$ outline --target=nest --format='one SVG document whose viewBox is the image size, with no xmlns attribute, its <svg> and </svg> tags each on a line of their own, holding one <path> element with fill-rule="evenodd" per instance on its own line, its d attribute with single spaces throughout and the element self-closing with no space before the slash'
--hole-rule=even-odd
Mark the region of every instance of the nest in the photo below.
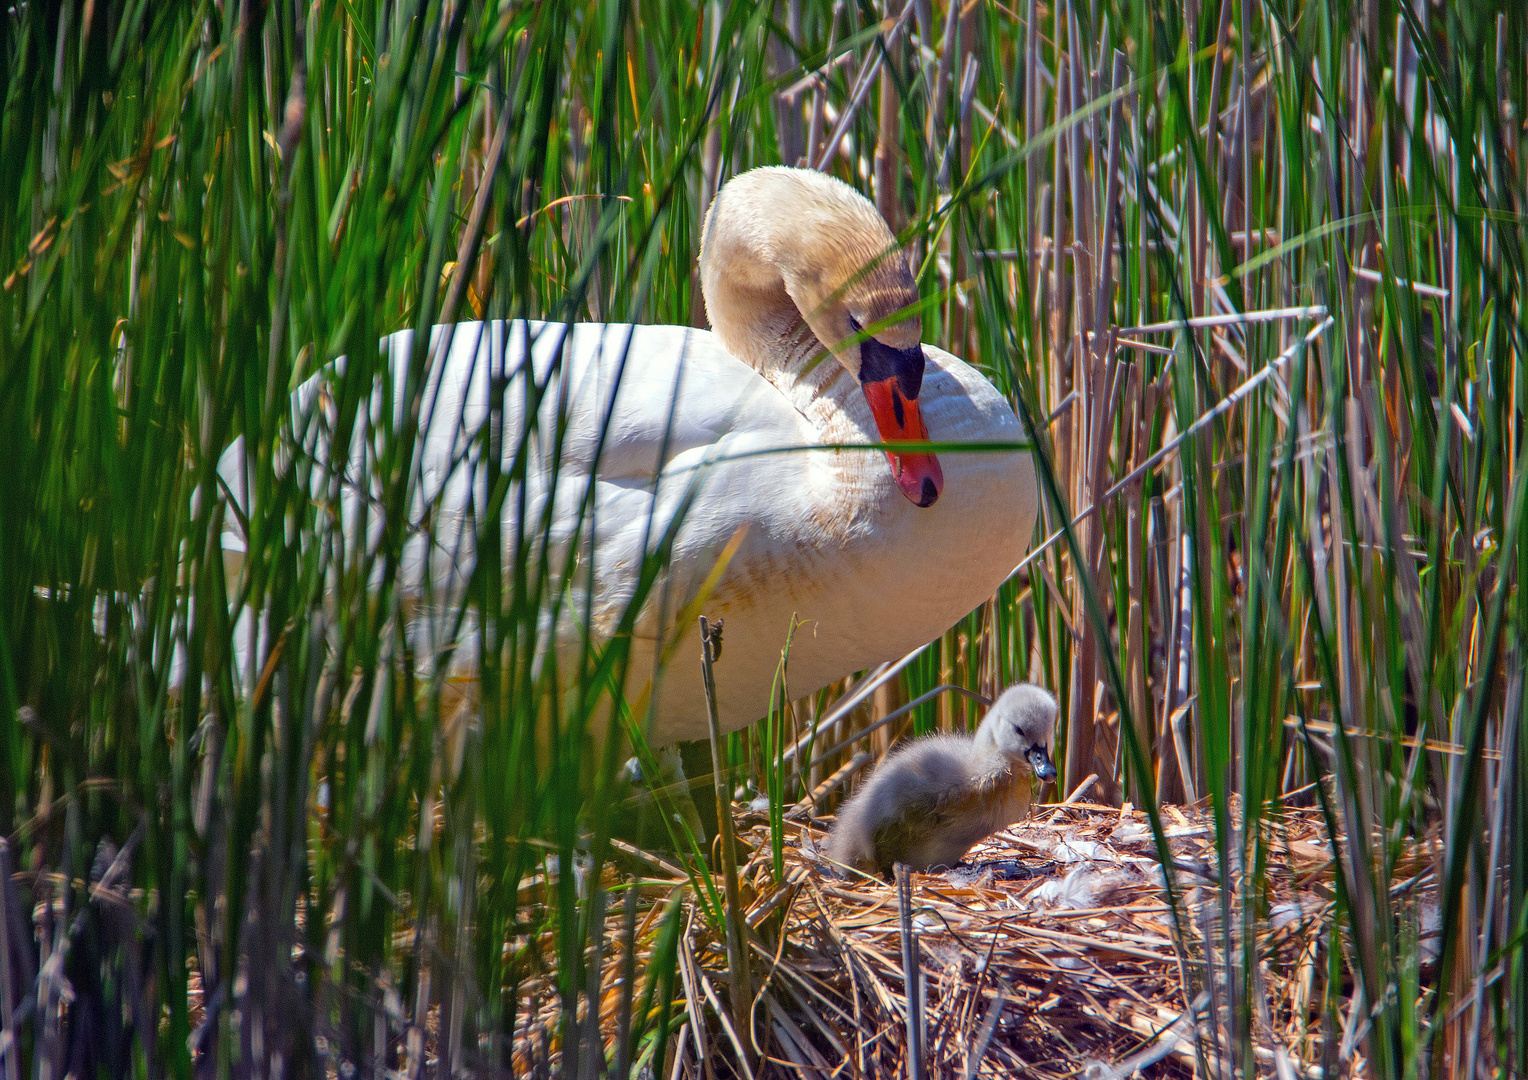
<svg viewBox="0 0 1528 1080">
<path fill-rule="evenodd" d="M 1007 1076 L 1115 1080 L 1135 1074 L 1187 1076 L 1217 1068 L 1226 1030 L 1205 989 L 1238 935 L 1224 935 L 1214 823 L 1207 809 L 1167 807 L 1162 816 L 1180 902 L 1176 916 L 1167 902 L 1153 835 L 1145 815 L 1130 808 L 1075 804 L 1038 806 L 1035 815 L 976 846 L 961 866 L 946 872 L 910 874 L 908 921 L 919 971 L 911 1026 L 903 938 L 903 904 L 896 885 L 861 876 L 844 878 L 820 856 L 826 826 L 786 821 L 785 882 L 777 885 L 767 822 L 759 813 L 740 817 L 741 878 L 752 957 L 751 1011 L 731 1008 L 726 940 L 692 906 L 679 945 L 676 1028 L 663 1062 L 648 1061 L 644 1074 L 664 1077 L 907 1076 L 909 1037 L 921 1037 L 927 1077 Z M 1323 1030 L 1333 858 L 1317 812 L 1285 809 L 1275 823 L 1270 862 L 1251 882 L 1235 874 L 1233 885 L 1257 892 L 1259 974 L 1252 1049 L 1260 1074 L 1291 1078 L 1363 1074 L 1364 1064 L 1352 1007 L 1331 1018 L 1338 1026 Z M 649 875 L 636 931 L 638 976 L 658 931 L 658 910 L 683 880 L 673 867 L 667 891 Z M 615 947 L 605 958 L 600 1028 L 608 1049 L 616 1035 L 624 955 Z M 540 1065 L 555 1068 L 544 1033 L 555 1028 L 550 1006 L 526 1027 L 542 1032 Z M 620 941 L 623 913 L 611 911 L 607 941 Z M 1417 884 L 1425 888 L 1431 879 L 1419 844 Z"/>
</svg>

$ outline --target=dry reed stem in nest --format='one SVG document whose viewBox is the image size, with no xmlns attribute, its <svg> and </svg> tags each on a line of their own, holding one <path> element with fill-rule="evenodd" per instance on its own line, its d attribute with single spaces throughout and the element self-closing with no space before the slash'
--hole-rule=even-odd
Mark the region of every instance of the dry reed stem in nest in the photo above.
<svg viewBox="0 0 1528 1080">
<path fill-rule="evenodd" d="M 1179 929 L 1164 895 L 1153 836 L 1144 814 L 1079 802 L 1036 807 L 1035 816 L 980 843 L 954 870 L 913 875 L 914 918 L 923 975 L 927 1075 L 1118 1079 L 1133 1074 L 1187 1076 L 1204 1067 L 1220 1069 L 1224 1021 L 1213 1023 L 1204 965 L 1205 948 L 1216 949 L 1214 968 L 1225 971 L 1214 823 L 1206 807 L 1167 807 L 1161 815 L 1180 896 Z M 670 1054 L 653 1076 L 741 1077 L 735 1046 L 748 1039 L 758 1056 L 754 1076 L 906 1076 L 905 993 L 895 886 L 863 875 L 841 876 L 821 856 L 827 823 L 786 823 L 786 881 L 774 883 L 767 822 L 759 813 L 739 817 L 739 837 L 746 848 L 740 872 L 757 993 L 750 1031 L 728 1031 L 718 1010 L 726 977 L 724 944 L 695 909 L 687 919 Z M 1319 1074 L 1334 866 L 1317 811 L 1286 808 L 1268 827 L 1267 862 L 1256 882 L 1260 994 L 1253 1041 L 1258 1075 L 1312 1077 Z M 638 921 L 638 981 L 644 981 L 663 901 L 681 882 L 648 880 Z M 1401 866 L 1415 871 L 1399 900 L 1419 911 L 1435 901 L 1430 872 L 1436 841 L 1409 846 Z M 600 1024 L 608 1048 L 617 1030 L 615 1011 L 624 952 L 608 946 Z M 524 1030 L 547 1040 L 556 1030 L 556 1001 L 549 993 Z M 1364 1063 L 1358 1044 L 1339 1065 L 1341 1075 L 1362 1075 Z M 1353 988 L 1338 988 L 1344 1006 L 1326 1034 L 1339 1039 Z M 613 941 L 620 937 L 620 904 L 613 904 L 607 927 Z M 1239 897 L 1250 883 L 1234 876 Z"/>
</svg>

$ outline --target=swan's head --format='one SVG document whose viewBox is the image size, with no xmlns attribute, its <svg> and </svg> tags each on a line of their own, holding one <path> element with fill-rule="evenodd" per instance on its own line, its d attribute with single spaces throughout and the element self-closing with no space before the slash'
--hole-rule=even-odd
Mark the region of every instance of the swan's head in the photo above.
<svg viewBox="0 0 1528 1080">
<path fill-rule="evenodd" d="M 850 186 L 814 170 L 766 166 L 736 177 L 721 190 L 707 215 L 700 259 L 703 292 L 714 330 L 730 352 L 757 365 L 804 320 L 829 356 L 857 379 L 870 408 L 882 443 L 927 442 L 928 434 L 918 402 L 925 366 L 916 286 L 906 254 L 874 206 Z M 902 494 L 921 508 L 933 505 L 943 487 L 942 469 L 932 452 L 888 450 L 886 456 Z"/>
<path fill-rule="evenodd" d="M 1057 772 L 1049 751 L 1059 710 L 1056 700 L 1048 691 L 1032 684 L 1017 684 L 998 697 L 983 720 L 978 738 L 984 735 L 991 739 L 997 750 L 1010 760 L 1027 762 L 1041 782 L 1055 780 Z"/>
</svg>

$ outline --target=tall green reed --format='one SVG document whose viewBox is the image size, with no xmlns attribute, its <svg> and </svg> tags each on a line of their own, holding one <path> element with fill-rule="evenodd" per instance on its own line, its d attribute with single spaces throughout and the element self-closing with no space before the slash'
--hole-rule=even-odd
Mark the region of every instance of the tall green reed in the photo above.
<svg viewBox="0 0 1528 1080">
<path fill-rule="evenodd" d="M 828 167 L 871 193 L 924 266 L 926 336 L 983 367 L 1039 434 L 1046 494 L 1037 542 L 1063 535 L 846 722 L 850 730 L 944 685 L 985 693 L 1036 677 L 1063 699 L 1064 792 L 1096 774 L 1094 796 L 1146 805 L 1209 796 L 1223 883 L 1217 911 L 1182 912 L 1186 970 L 1211 993 L 1218 1056 L 1249 1069 L 1274 1016 L 1259 937 L 1273 899 L 1255 885 L 1278 846 L 1281 802 L 1316 800 L 1337 853 L 1320 1038 L 1291 1048 L 1306 1060 L 1394 1075 L 1512 1070 L 1524 1061 L 1522 656 L 1523 138 L 1528 48 L 1509 7 L 1431 8 L 1401 4 L 1007 5 L 872 7 L 793 1 L 781 4 L 15 5 L 1 50 L 0 187 L 0 441 L 17 477 L 0 518 L 0 824 L 15 871 L 4 896 L 14 959 L 0 997 L 27 1060 L 48 1076 L 86 1042 L 101 1068 L 141 1056 L 155 1073 L 273 1059 L 292 1069 L 421 1067 L 426 1040 L 445 1068 L 531 1068 L 542 1051 L 579 1070 L 664 1064 L 683 915 L 670 896 L 644 973 L 628 968 L 615 1048 L 577 1010 L 604 991 L 600 947 L 636 951 L 635 900 L 555 871 L 593 854 L 588 881 L 601 882 L 616 761 L 589 733 L 623 680 L 621 648 L 585 651 L 570 676 L 537 666 L 542 613 L 570 602 L 578 584 L 488 514 L 468 595 L 451 598 L 484 660 L 472 689 L 413 664 L 398 576 L 424 353 L 414 355 L 373 437 L 384 532 L 335 528 L 312 473 L 293 465 L 290 389 L 343 353 L 351 360 L 332 380 L 336 445 L 368 422 L 381 334 L 471 316 L 698 322 L 695 258 L 700 217 L 720 181 L 750 165 L 818 158 L 841 126 Z M 785 708 L 753 742 L 734 736 L 729 760 L 782 810 L 840 762 L 784 777 Z M 247 554 L 226 561 L 216 465 L 236 436 L 249 448 Z M 231 609 L 266 611 L 272 661 L 240 671 Z M 960 694 L 915 709 L 910 731 L 970 723 Z M 1328 315 L 1209 325 L 1205 318 L 1299 307 Z M 513 499 L 516 469 L 487 454 L 485 488 Z M 832 709 L 831 691 L 788 711 L 801 723 Z M 615 905 L 629 914 L 625 944 L 603 940 Z M 548 984 L 562 1009 L 552 1031 L 537 1029 Z M 1433 960 L 1420 942 L 1435 910 L 1444 947 Z M 876 56 L 882 65 L 855 109 L 854 90 Z M 713 925 L 727 915 L 703 879 Z M 1421 869 L 1414 843 L 1441 841 Z"/>
<path fill-rule="evenodd" d="M 494 518 L 480 523 L 484 555 L 465 597 L 440 597 L 487 614 L 476 622 L 483 663 L 469 704 L 440 667 L 420 683 L 400 590 L 426 355 L 422 343 L 384 390 L 398 408 L 371 415 L 378 338 L 385 332 L 473 315 L 684 317 L 691 254 L 658 263 L 669 230 L 690 236 L 680 198 L 714 103 L 710 76 L 733 69 L 720 53 L 704 80 L 670 78 L 682 97 L 646 106 L 665 153 L 639 176 L 610 147 L 637 119 L 615 93 L 629 11 L 515 10 L 453 5 L 189 6 L 48 12 L 35 4 L 6 16 L 7 189 L 19 195 L 4 240 L 8 437 L 26 478 L 8 515 L 5 566 L 6 827 L 27 869 L 22 895 L 42 904 L 40 958 L 62 958 L 30 1018 L 17 1019 L 23 1049 L 49 1074 L 66 1052 L 183 1075 L 195 1060 L 304 1070 L 424 1063 L 424 1039 L 451 1066 L 509 1067 L 518 982 L 550 971 L 567 1007 L 559 1036 L 566 1061 L 588 1041 L 570 1006 L 590 986 L 582 941 L 599 939 L 600 889 L 575 889 L 575 874 L 555 876 L 554 955 L 540 957 L 540 924 L 525 923 L 519 883 L 542 863 L 545 841 L 567 868 L 591 826 L 599 855 L 615 761 L 592 758 L 591 723 L 622 681 L 619 647 L 578 657 L 572 692 L 544 708 L 556 665 L 541 668 L 539 621 L 575 584 L 534 553 L 542 521 L 503 538 Z M 309 433 L 296 423 L 288 391 L 340 353 L 351 361 L 328 374 L 334 445 L 366 439 L 380 497 L 337 528 L 346 511 L 337 474 L 321 474 L 291 452 Z M 131 836 L 127 876 L 116 875 L 127 922 L 101 910 L 91 866 Z M 218 460 L 237 435 L 244 438 L 248 487 L 235 502 L 219 488 Z M 510 497 L 533 431 L 483 477 L 496 502 Z M 242 515 L 243 559 L 225 559 L 225 515 Z M 17 975 L 6 984 L 7 1026 L 32 989 Z M 687 8 L 653 8 L 655 20 L 688 21 Z M 261 625 L 232 624 L 239 609 L 265 613 Z M 11 927 L 18 956 L 40 946 Z M 663 536 L 642 588 L 661 570 Z M 651 1039 L 652 1026 L 637 1024 L 632 1040 Z"/>
</svg>

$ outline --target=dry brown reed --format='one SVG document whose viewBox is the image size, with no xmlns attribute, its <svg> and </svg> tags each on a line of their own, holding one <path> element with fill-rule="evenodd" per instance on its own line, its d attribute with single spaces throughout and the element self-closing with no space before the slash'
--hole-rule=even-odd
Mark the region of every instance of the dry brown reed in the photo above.
<svg viewBox="0 0 1528 1080">
<path fill-rule="evenodd" d="M 980 844 L 955 871 L 912 874 L 911 922 L 923 985 L 919 1011 L 927 1075 L 1121 1079 L 1133 1075 L 1215 1075 L 1227 1051 L 1228 1025 L 1212 1016 L 1208 994 L 1192 992 L 1215 962 L 1221 914 L 1213 816 L 1203 807 L 1170 807 L 1164 817 L 1173 866 L 1183 887 L 1178 925 L 1164 893 L 1147 817 L 1136 809 L 1081 802 L 1046 808 Z M 734 1051 L 747 1040 L 755 1077 L 907 1076 L 909 1024 L 897 886 L 855 874 L 852 879 L 821 858 L 825 822 L 792 825 L 785 884 L 774 884 L 766 819 L 744 810 L 738 820 L 753 854 L 742 870 L 749 944 L 760 980 L 745 1032 L 732 1023 L 725 944 L 697 917 L 685 922 L 681 966 L 685 989 L 684 1030 L 657 1076 L 702 1078 L 744 1075 Z M 1265 972 L 1252 1049 L 1261 1071 L 1293 1077 L 1366 1076 L 1367 1062 L 1353 1047 L 1363 1020 L 1351 984 L 1336 988 L 1343 1011 L 1334 1018 L 1347 1052 L 1340 1061 L 1324 1061 L 1321 1031 L 1309 1021 L 1311 1006 L 1326 994 L 1325 935 L 1333 904 L 1334 860 L 1319 812 L 1291 809 L 1268 821 L 1271 858 L 1257 885 L 1270 914 L 1256 941 Z M 1423 911 L 1422 951 L 1436 964 L 1436 837 L 1407 844 L 1400 863 L 1410 872 L 1394 901 Z M 549 978 L 528 988 L 540 1006 L 525 1017 L 516 1068 L 557 1070 L 556 998 Z M 664 902 L 686 889 L 684 875 L 670 866 L 670 876 L 627 878 L 612 867 L 605 885 L 640 889 L 636 940 L 646 959 L 655 947 Z M 623 955 L 608 955 L 600 1028 L 613 1046 Z M 611 913 L 610 940 L 617 940 L 618 914 Z"/>
</svg>

